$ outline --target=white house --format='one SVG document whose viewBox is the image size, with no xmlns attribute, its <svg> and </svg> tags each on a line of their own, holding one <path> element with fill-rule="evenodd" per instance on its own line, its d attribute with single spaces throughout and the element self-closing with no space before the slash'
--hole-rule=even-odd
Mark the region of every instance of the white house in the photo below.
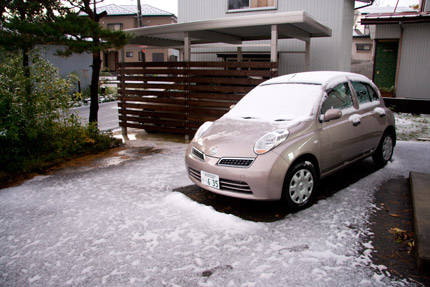
<svg viewBox="0 0 430 287">
<path fill-rule="evenodd" d="M 331 30 L 331 37 L 315 38 L 310 39 L 309 70 L 331 70 L 350 71 L 352 39 L 351 34 L 354 22 L 354 12 L 355 6 L 361 6 L 374 3 L 370 0 L 355 1 L 351 0 L 234 0 L 178 0 L 178 23 L 184 23 L 196 21 L 238 17 L 248 15 L 262 15 L 299 11 L 303 11 L 318 22 Z M 278 42 L 279 75 L 307 70 L 306 63 L 306 41 L 298 39 L 285 39 Z M 191 60 L 234 60 L 237 56 L 237 47 L 229 48 L 225 46 L 212 48 L 193 48 L 191 52 Z M 264 43 L 271 43 L 258 41 L 243 44 L 240 51 L 242 59 L 252 61 L 256 59 L 270 59 L 270 47 L 264 47 Z"/>
</svg>

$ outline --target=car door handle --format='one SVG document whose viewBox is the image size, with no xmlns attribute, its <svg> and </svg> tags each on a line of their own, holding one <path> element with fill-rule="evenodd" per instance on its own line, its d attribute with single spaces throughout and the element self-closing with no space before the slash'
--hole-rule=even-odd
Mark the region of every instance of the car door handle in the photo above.
<svg viewBox="0 0 430 287">
<path fill-rule="evenodd" d="M 353 121 L 353 126 L 357 126 L 361 124 L 361 121 L 359 120 L 355 121 Z"/>
</svg>

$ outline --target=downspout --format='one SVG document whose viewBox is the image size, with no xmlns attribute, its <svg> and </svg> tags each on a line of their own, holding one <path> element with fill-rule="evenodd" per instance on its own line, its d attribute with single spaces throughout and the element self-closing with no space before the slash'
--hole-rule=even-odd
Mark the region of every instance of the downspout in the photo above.
<svg viewBox="0 0 430 287">
<path fill-rule="evenodd" d="M 420 0 L 420 7 L 419 8 L 420 12 L 425 12 L 425 10 L 426 0 Z"/>
<path fill-rule="evenodd" d="M 375 0 L 372 0 L 370 4 L 366 4 L 366 5 L 355 8 L 353 9 L 356 10 L 363 8 L 368 7 L 373 5 Z"/>
<path fill-rule="evenodd" d="M 396 71 L 395 88 L 393 96 L 396 97 L 397 97 L 398 84 L 400 71 L 400 67 L 402 51 L 403 37 L 404 28 L 402 22 L 400 22 L 400 37 L 399 42 L 398 55 Z"/>
</svg>

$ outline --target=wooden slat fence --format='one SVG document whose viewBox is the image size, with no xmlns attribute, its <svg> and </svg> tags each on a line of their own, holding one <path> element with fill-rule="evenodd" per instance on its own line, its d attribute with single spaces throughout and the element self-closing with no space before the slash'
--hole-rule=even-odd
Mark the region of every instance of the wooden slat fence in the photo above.
<svg viewBox="0 0 430 287">
<path fill-rule="evenodd" d="M 203 122 L 215 120 L 227 112 L 231 105 L 235 104 L 248 92 L 257 85 L 270 78 L 277 76 L 277 63 L 269 62 L 150 62 L 146 63 L 120 63 L 119 68 L 119 112 L 120 126 L 126 131 L 127 127 L 144 129 L 148 132 L 157 132 L 179 134 L 193 136 L 197 129 Z"/>
</svg>

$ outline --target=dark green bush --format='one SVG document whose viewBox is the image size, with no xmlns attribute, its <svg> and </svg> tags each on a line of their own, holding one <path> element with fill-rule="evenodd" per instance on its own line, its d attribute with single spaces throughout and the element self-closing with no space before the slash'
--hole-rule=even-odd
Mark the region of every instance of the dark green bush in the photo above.
<svg viewBox="0 0 430 287">
<path fill-rule="evenodd" d="M 118 144 L 111 134 L 102 132 L 94 125 L 81 126 L 79 120 L 68 111 L 73 95 L 71 91 L 75 79 L 71 77 L 65 79 L 60 77 L 58 71 L 46 60 L 32 54 L 29 78 L 25 76 L 21 58 L 16 55 L 7 55 L 0 64 L 0 172 L 27 172 L 41 170 L 61 159 L 67 158 L 82 154 L 99 152 Z"/>
</svg>

